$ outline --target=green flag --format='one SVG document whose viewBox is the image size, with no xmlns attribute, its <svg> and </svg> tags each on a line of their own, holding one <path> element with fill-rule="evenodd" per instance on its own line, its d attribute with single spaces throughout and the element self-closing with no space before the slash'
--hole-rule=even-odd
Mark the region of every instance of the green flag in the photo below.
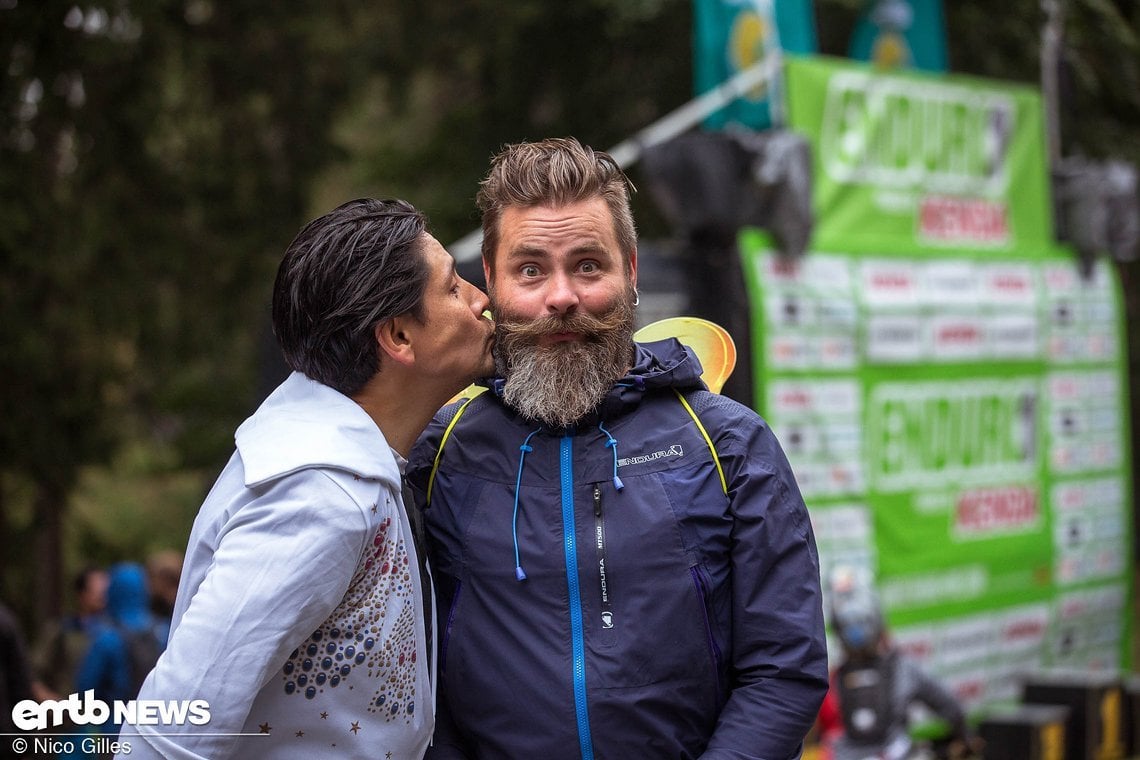
<svg viewBox="0 0 1140 760">
<path fill-rule="evenodd" d="M 817 48 L 811 0 L 694 0 L 694 82 L 697 95 L 706 92 L 769 55 L 785 52 L 812 53 Z M 781 121 L 779 110 L 781 106 L 780 82 L 775 81 L 758 87 L 711 116 L 705 122 L 706 127 L 717 129 L 734 122 L 753 129 L 763 129 Z"/>
<path fill-rule="evenodd" d="M 942 72 L 947 70 L 946 37 L 941 0 L 868 0 L 852 36 L 849 55 L 856 60 L 869 61 L 884 69 L 911 68 Z"/>
</svg>

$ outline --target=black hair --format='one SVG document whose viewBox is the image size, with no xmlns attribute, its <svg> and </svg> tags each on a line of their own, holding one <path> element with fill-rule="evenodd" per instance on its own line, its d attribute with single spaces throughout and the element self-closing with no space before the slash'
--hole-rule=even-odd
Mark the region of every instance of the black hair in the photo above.
<svg viewBox="0 0 1140 760">
<path fill-rule="evenodd" d="M 423 297 L 429 273 L 423 250 L 426 216 L 403 200 L 355 199 L 308 223 L 287 248 L 275 279 L 272 309 L 273 329 L 289 367 L 350 396 L 359 391 L 380 369 L 380 357 L 374 335 L 375 325 L 406 312 L 422 322 Z"/>
</svg>

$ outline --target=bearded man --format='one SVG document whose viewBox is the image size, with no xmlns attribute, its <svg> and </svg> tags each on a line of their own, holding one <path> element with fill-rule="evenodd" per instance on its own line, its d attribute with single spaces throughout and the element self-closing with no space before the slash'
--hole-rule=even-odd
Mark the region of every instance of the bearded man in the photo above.
<svg viewBox="0 0 1140 760">
<path fill-rule="evenodd" d="M 637 275 L 636 235 L 629 205 L 630 183 L 612 157 L 567 138 L 511 145 L 494 158 L 477 198 L 483 214 L 483 264 L 496 321 L 496 376 L 484 381 L 490 391 L 442 410 L 413 449 L 407 476 L 425 521 L 439 595 L 439 684 L 436 732 L 428 758 L 734 758 L 796 758 L 827 689 L 827 662 L 817 554 L 809 518 L 786 458 L 770 428 L 754 411 L 705 389 L 696 355 L 675 340 L 639 344 L 632 341 Z"/>
</svg>

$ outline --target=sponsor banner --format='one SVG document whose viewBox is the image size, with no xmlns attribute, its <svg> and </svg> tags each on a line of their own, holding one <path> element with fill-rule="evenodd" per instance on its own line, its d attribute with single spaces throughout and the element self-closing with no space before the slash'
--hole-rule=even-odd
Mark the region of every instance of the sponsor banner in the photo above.
<svg viewBox="0 0 1140 760">
<path fill-rule="evenodd" d="M 965 616 L 936 624 L 905 625 L 895 629 L 894 638 L 900 648 L 943 682 L 971 712 L 993 702 L 1015 701 L 1020 697 L 1021 676 L 1041 664 L 1041 653 L 1048 640 L 1052 610 L 1047 603 L 1016 606 L 984 614 Z"/>
<path fill-rule="evenodd" d="M 999 252 L 1053 244 L 1040 95 L 1029 88 L 965 77 L 911 71 L 891 73 L 848 61 L 815 57 L 790 59 L 786 66 L 789 127 L 809 138 L 813 148 L 813 190 L 816 215 L 815 248 L 826 249 L 872 241 L 934 251 L 951 249 Z"/>
<path fill-rule="evenodd" d="M 748 229 L 739 239 L 752 306 L 752 359 L 758 409 L 781 439 L 813 519 L 824 577 L 838 564 L 871 571 L 898 642 L 945 679 L 972 711 L 1015 698 L 1018 673 L 1044 666 L 1124 668 L 1130 666 L 1128 595 L 1132 550 L 1130 458 L 1121 297 L 1113 272 L 1103 263 L 1085 280 L 1065 250 L 993 253 L 969 251 L 885 255 L 879 248 L 811 251 L 795 262 L 777 256 L 764 234 Z"/>
</svg>

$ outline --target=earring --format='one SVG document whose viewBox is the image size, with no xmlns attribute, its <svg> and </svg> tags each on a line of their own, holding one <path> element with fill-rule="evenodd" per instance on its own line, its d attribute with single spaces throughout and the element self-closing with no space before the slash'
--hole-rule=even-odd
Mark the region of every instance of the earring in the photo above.
<svg viewBox="0 0 1140 760">
<path fill-rule="evenodd" d="M 636 307 L 639 305 L 640 301 L 640 297 L 639 293 L 635 288 L 635 299 L 632 306 Z"/>
</svg>

